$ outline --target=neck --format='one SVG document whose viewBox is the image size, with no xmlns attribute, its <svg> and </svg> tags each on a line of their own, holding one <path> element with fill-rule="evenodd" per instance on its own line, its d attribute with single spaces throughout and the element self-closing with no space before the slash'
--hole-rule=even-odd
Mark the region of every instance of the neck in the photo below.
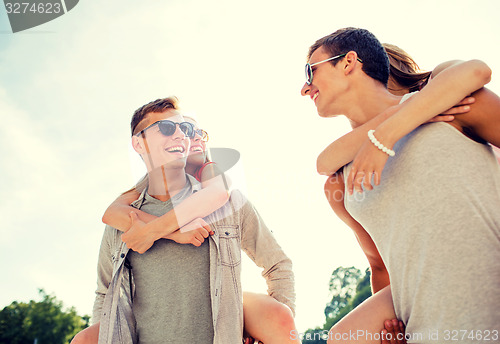
<svg viewBox="0 0 500 344">
<path fill-rule="evenodd" d="M 165 167 L 164 165 L 159 168 L 155 169 L 148 172 L 148 176 L 149 184 L 148 191 L 149 195 L 160 200 L 164 202 L 168 200 L 172 197 L 176 195 L 185 185 L 186 181 L 186 174 L 183 168 L 170 169 Z"/>
<path fill-rule="evenodd" d="M 186 163 L 185 171 L 186 173 L 192 175 L 190 176 L 194 176 L 194 175 L 196 171 L 200 166 L 194 164 L 188 163 L 187 165 Z"/>
<path fill-rule="evenodd" d="M 346 111 L 346 116 L 349 120 L 353 129 L 369 121 L 392 106 L 399 104 L 401 97 L 391 94 L 381 83 L 377 82 L 370 78 L 367 81 L 367 87 L 364 87 L 358 90 L 351 102 L 350 110 Z"/>
</svg>

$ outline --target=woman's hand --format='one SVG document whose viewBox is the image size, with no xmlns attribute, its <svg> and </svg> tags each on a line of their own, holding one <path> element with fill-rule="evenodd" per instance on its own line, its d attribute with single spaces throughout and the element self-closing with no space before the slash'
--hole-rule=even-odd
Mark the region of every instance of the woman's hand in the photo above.
<svg viewBox="0 0 500 344">
<path fill-rule="evenodd" d="M 374 185 L 379 185 L 382 171 L 389 156 L 380 150 L 367 138 L 360 150 L 353 161 L 347 180 L 347 190 L 349 195 L 353 195 L 353 189 L 360 193 L 364 192 L 361 186 L 362 184 L 366 190 L 373 190 L 372 181 L 373 176 Z"/>
<path fill-rule="evenodd" d="M 353 161 L 351 169 L 347 179 L 347 190 L 351 196 L 354 190 L 358 192 L 363 192 L 362 185 L 365 190 L 372 190 L 374 185 L 379 185 L 381 178 L 383 169 L 388 159 L 388 155 L 380 150 L 367 138 L 358 152 Z M 471 110 L 469 104 L 474 103 L 475 99 L 472 97 L 466 97 L 457 104 L 440 115 L 436 116 L 427 122 L 446 122 L 453 121 L 456 115 L 466 113 Z M 383 140 L 380 141 L 384 144 Z M 372 183 L 373 176 L 373 185 Z"/>
<path fill-rule="evenodd" d="M 178 230 L 182 233 L 185 233 L 193 230 L 200 229 L 204 228 L 210 235 L 213 235 L 214 233 L 210 227 L 206 222 L 206 221 L 201 218 L 197 218 L 192 221 L 184 226 L 183 226 Z"/>
<path fill-rule="evenodd" d="M 130 212 L 129 214 L 131 222 L 131 227 L 126 233 L 122 234 L 122 241 L 127 244 L 128 248 L 141 254 L 147 251 L 153 244 L 155 240 L 153 233 L 148 229 L 148 225 L 144 222 L 140 220 L 135 212 Z"/>
<path fill-rule="evenodd" d="M 207 223 L 202 219 L 198 218 L 165 237 L 167 239 L 169 239 L 181 244 L 191 244 L 195 246 L 199 247 L 209 235 L 213 235 L 214 233 Z"/>
<path fill-rule="evenodd" d="M 470 104 L 475 103 L 475 98 L 471 96 L 465 98 L 457 104 L 441 114 L 434 117 L 430 119 L 427 123 L 438 122 L 449 122 L 454 120 L 456 115 L 462 114 L 466 113 L 470 111 Z"/>
<path fill-rule="evenodd" d="M 386 320 L 384 323 L 384 328 L 381 332 L 381 344 L 407 344 L 405 332 L 405 328 L 403 323 L 397 319 L 393 319 L 391 320 Z"/>
</svg>

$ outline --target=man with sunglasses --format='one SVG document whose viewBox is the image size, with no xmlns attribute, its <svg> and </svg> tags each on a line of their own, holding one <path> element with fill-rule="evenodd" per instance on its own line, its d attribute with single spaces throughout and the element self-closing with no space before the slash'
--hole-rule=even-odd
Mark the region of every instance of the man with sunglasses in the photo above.
<svg viewBox="0 0 500 344">
<path fill-rule="evenodd" d="M 377 265 L 387 269 L 390 280 L 376 293 L 333 327 L 329 334 L 329 344 L 342 337 L 344 343 L 373 343 L 384 320 L 396 317 L 405 323 L 408 343 L 443 343 L 447 342 L 476 343 L 483 340 L 485 334 L 498 340 L 500 319 L 498 286 L 500 281 L 500 169 L 491 148 L 483 142 L 499 143 L 499 120 L 495 118 L 494 103 L 498 107 L 498 97 L 488 106 L 477 104 L 488 110 L 462 115 L 461 122 L 419 124 L 437 114 L 441 113 L 487 83 L 491 72 L 481 61 L 471 61 L 456 64 L 442 72 L 416 95 L 399 107 L 405 99 L 392 94 L 386 89 L 389 73 L 389 60 L 380 42 L 367 30 L 346 27 L 320 39 L 310 47 L 306 69 L 306 81 L 300 93 L 312 99 L 321 117 L 344 115 L 350 120 L 356 134 L 351 136 L 347 150 L 362 148 L 354 162 L 345 166 L 344 171 L 350 183 L 358 171 L 364 171 L 355 182 L 357 193 L 344 196 L 341 215 L 354 231 L 372 266 L 372 260 L 384 259 Z M 372 170 L 375 158 L 384 160 L 383 179 Z M 385 121 L 376 117 L 395 105 L 399 111 Z M 467 120 L 476 125 L 466 127 Z M 341 176 L 336 183 L 344 185 Z M 353 338 L 348 333 L 357 333 Z"/>
<path fill-rule="evenodd" d="M 211 227 L 200 230 L 200 246 L 189 245 L 178 229 L 157 241 L 144 255 L 130 250 L 121 240 L 121 232 L 107 225 L 102 241 L 98 264 L 98 286 L 94 308 L 92 331 L 99 334 L 99 343 L 221 343 L 241 343 L 243 331 L 242 293 L 240 280 L 242 248 L 256 264 L 263 268 L 270 295 L 294 310 L 294 284 L 290 261 L 281 249 L 251 204 L 237 191 L 233 191 L 228 204 L 208 216 Z M 157 99 L 135 111 L 131 124 L 133 148 L 139 153 L 147 167 L 149 186 L 132 206 L 154 215 L 161 216 L 187 197 L 200 189 L 199 183 L 184 170 L 190 146 L 190 139 L 194 134 L 194 125 L 185 121 L 177 110 L 176 98 Z M 76 343 L 92 342 L 81 337 Z"/>
</svg>

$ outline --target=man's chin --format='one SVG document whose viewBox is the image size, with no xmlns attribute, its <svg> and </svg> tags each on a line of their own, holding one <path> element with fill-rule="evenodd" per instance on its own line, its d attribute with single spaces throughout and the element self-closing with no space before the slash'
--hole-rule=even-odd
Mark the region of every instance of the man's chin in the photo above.
<svg viewBox="0 0 500 344">
<path fill-rule="evenodd" d="M 321 111 L 319 108 L 317 112 L 320 117 L 325 118 L 331 118 L 341 116 L 342 114 L 334 112 L 328 111 Z"/>
<path fill-rule="evenodd" d="M 184 158 L 178 159 L 172 161 L 166 162 L 162 165 L 161 164 L 161 168 L 166 169 L 185 169 L 186 163 L 187 158 L 185 156 Z"/>
</svg>

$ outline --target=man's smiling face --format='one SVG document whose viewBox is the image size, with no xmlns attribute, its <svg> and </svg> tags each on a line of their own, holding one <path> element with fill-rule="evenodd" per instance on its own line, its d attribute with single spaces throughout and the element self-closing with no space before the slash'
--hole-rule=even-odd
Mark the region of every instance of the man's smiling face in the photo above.
<svg viewBox="0 0 500 344">
<path fill-rule="evenodd" d="M 301 93 L 304 96 L 310 96 L 316 106 L 318 113 L 321 117 L 331 117 L 342 114 L 342 112 L 339 107 L 339 97 L 343 89 L 343 81 L 345 76 L 342 70 L 342 57 L 335 66 L 329 61 L 312 66 L 313 79 L 310 85 L 304 84 Z M 331 58 L 330 54 L 321 47 L 314 51 L 311 55 L 309 62 L 312 65 L 316 63 Z"/>
<path fill-rule="evenodd" d="M 142 156 L 149 170 L 164 166 L 171 168 L 184 168 L 190 147 L 190 138 L 181 129 L 179 123 L 186 122 L 181 114 L 175 110 L 168 110 L 160 113 L 156 112 L 148 113 L 144 119 L 137 125 L 137 131 L 141 133 L 132 137 L 134 149 Z M 161 132 L 158 121 L 167 120 L 175 123 L 175 132 L 171 135 L 165 135 Z"/>
</svg>

